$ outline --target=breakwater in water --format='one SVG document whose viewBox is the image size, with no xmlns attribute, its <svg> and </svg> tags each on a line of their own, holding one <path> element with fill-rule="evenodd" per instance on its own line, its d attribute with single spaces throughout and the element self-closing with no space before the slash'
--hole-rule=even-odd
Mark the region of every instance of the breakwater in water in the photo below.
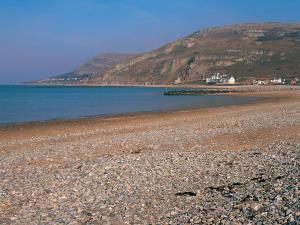
<svg viewBox="0 0 300 225">
<path fill-rule="evenodd" d="M 206 95 L 217 94 L 234 93 L 244 92 L 244 91 L 236 89 L 200 89 L 194 90 L 196 89 L 191 89 L 189 90 L 176 90 L 166 91 L 165 90 L 164 95 L 172 95 L 176 96 L 181 95 Z"/>
</svg>

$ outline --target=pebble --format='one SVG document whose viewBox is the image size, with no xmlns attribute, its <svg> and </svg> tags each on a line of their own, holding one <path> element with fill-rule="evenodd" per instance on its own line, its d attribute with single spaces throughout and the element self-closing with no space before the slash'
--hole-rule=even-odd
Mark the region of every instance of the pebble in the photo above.
<svg viewBox="0 0 300 225">
<path fill-rule="evenodd" d="M 299 159 L 300 153 L 300 145 L 291 143 L 287 141 L 280 141 L 272 144 L 253 160 L 252 155 L 252 150 L 237 152 L 233 151 L 207 152 L 198 153 L 166 152 L 116 156 L 104 159 L 100 158 L 84 162 L 80 171 L 77 165 L 51 173 L 41 168 L 36 168 L 14 174 L 12 171 L 2 174 L 7 182 L 1 184 L 1 202 L 8 202 L 10 206 L 0 213 L 0 222 L 9 217 L 12 224 L 22 221 L 22 223 L 41 224 L 45 221 L 60 221 L 64 223 L 79 223 L 90 220 L 103 224 L 115 222 L 129 224 L 187 224 L 191 223 L 206 224 L 224 223 L 229 220 L 231 224 L 254 224 L 294 222 L 299 218 L 299 190 L 298 192 L 300 169 Z M 234 159 L 236 165 L 234 168 L 225 166 L 229 158 Z M 282 188 L 280 192 L 276 188 L 280 184 Z M 267 178 L 260 176 L 263 172 Z"/>
<path fill-rule="evenodd" d="M 99 135 L 99 139 L 87 141 L 78 134 L 74 134 L 74 140 L 65 145 L 60 145 L 60 137 L 52 137 L 51 141 L 58 142 L 50 146 L 46 144 L 38 149 L 1 153 L 0 162 L 0 224 L 148 224 L 298 224 L 300 217 L 299 199 L 300 175 L 300 144 L 285 138 L 277 137 L 267 145 L 244 149 L 230 149 L 214 151 L 207 149 L 200 149 L 200 141 L 203 137 L 223 135 L 232 132 L 250 131 L 267 125 L 272 127 L 296 125 L 300 123 L 299 110 L 293 103 L 289 108 L 269 108 L 275 113 L 273 117 L 267 112 L 260 112 L 256 115 L 246 112 L 236 119 L 230 111 L 220 119 L 216 117 L 211 118 L 219 122 L 214 123 L 201 121 L 201 126 L 196 123 L 182 123 L 176 131 L 163 126 L 140 133 L 129 133 L 123 134 L 124 130 L 117 130 L 121 134 L 108 137 Z M 94 154 L 93 148 L 105 149 L 113 145 L 119 147 L 120 151 L 127 154 Z M 0 141 L 0 147 L 5 149 L 8 144 Z M 138 151 L 142 142 L 148 147 Z M 38 164 L 31 163 L 39 160 L 45 160 Z M 258 115 L 260 121 L 255 123 Z M 57 159 L 63 160 L 56 164 Z M 46 141 L 43 136 L 40 141 Z M 54 160 L 49 161 L 47 157 Z"/>
</svg>

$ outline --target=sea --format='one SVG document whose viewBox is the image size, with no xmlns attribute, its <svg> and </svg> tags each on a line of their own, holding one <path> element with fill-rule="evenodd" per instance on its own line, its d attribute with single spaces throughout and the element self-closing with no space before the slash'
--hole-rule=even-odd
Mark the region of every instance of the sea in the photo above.
<svg viewBox="0 0 300 225">
<path fill-rule="evenodd" d="M 164 93 L 167 89 L 163 88 L 125 87 L 77 87 L 55 86 L 40 86 L 18 85 L 2 85 L 0 88 L 0 125 L 39 121 L 58 120 L 73 119 L 94 116 L 101 116 L 125 114 L 141 112 L 151 112 L 206 108 L 249 103 L 257 101 L 258 97 L 246 97 L 225 95 L 217 96 L 165 96 Z M 170 88 L 167 90 L 176 90 Z"/>
</svg>

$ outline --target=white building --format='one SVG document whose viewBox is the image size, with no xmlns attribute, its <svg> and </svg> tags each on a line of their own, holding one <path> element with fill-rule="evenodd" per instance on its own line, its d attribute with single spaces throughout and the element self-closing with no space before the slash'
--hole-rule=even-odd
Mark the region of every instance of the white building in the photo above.
<svg viewBox="0 0 300 225">
<path fill-rule="evenodd" d="M 228 84 L 235 84 L 235 79 L 232 75 L 227 81 Z"/>
<path fill-rule="evenodd" d="M 227 74 L 223 74 L 217 73 L 208 78 L 206 78 L 206 83 L 211 84 L 226 83 L 227 83 L 229 79 L 228 78 L 229 76 Z"/>
<path fill-rule="evenodd" d="M 264 81 L 258 80 L 257 83 L 259 85 L 265 85 L 267 83 Z"/>
<path fill-rule="evenodd" d="M 275 77 L 272 81 L 271 79 L 271 83 L 275 85 L 277 84 L 278 85 L 286 83 L 285 82 L 285 80 L 281 78 L 276 79 Z"/>
</svg>

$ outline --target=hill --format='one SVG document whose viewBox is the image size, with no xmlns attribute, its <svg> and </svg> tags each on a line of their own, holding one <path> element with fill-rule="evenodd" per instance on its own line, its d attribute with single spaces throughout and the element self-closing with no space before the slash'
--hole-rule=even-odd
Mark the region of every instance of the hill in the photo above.
<svg viewBox="0 0 300 225">
<path fill-rule="evenodd" d="M 77 83 L 84 82 L 93 78 L 98 74 L 106 73 L 108 70 L 112 69 L 115 65 L 127 62 L 132 57 L 136 56 L 136 54 L 109 53 L 105 53 L 94 57 L 81 66 L 77 69 L 71 72 L 56 76 L 48 78 L 48 79 L 31 82 L 28 83 L 52 84 L 60 84 Z"/>
<path fill-rule="evenodd" d="M 85 76 L 79 82 L 83 84 L 117 85 L 154 84 L 169 84 L 180 78 L 182 82 L 196 83 L 206 77 L 208 77 L 215 73 L 226 73 L 235 76 L 239 82 L 250 78 L 261 77 L 272 77 L 276 76 L 287 77 L 299 77 L 300 71 L 300 24 L 290 24 L 268 23 L 266 24 L 243 24 L 206 29 L 196 32 L 191 35 L 168 44 L 151 52 L 135 56 L 130 55 L 107 65 L 102 61 L 98 63 L 87 64 L 87 68 L 84 65 L 78 71 Z"/>
</svg>

